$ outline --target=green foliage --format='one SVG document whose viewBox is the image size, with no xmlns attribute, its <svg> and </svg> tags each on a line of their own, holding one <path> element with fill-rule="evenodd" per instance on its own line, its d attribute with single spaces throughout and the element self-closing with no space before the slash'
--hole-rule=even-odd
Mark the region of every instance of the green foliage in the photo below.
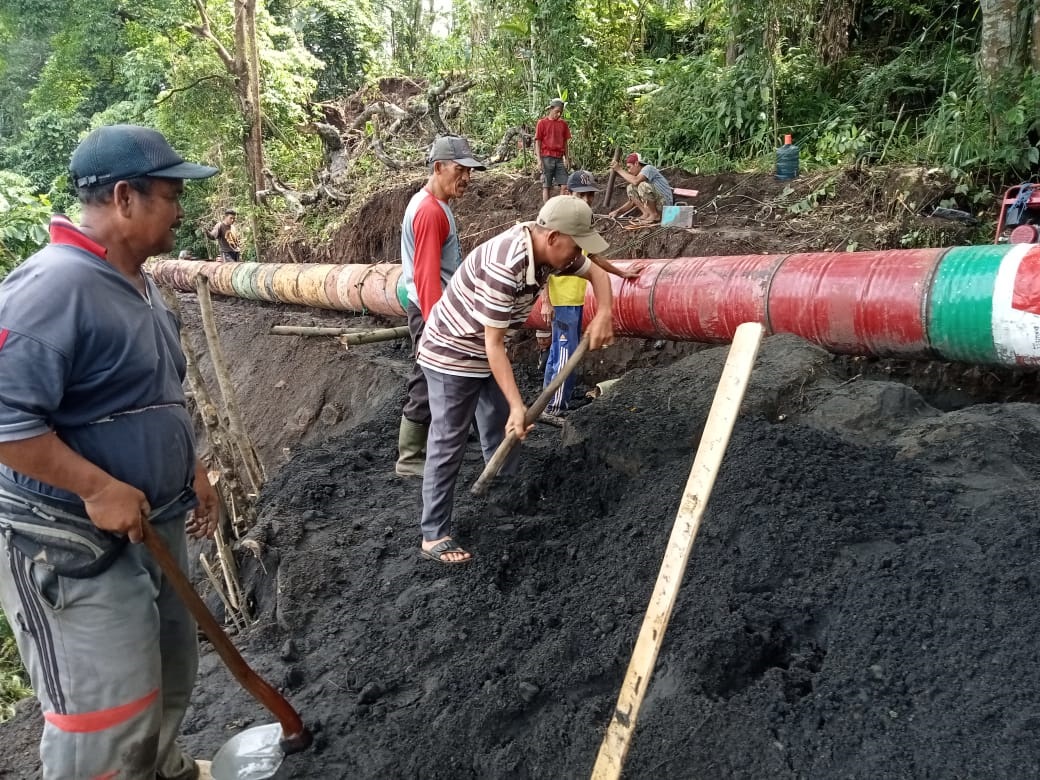
<svg viewBox="0 0 1040 780">
<path fill-rule="evenodd" d="M 10 719 L 14 714 L 14 707 L 17 702 L 31 695 L 32 691 L 28 685 L 27 676 L 20 661 L 11 628 L 8 623 L 4 614 L 0 611 L 0 722 Z"/>
<path fill-rule="evenodd" d="M 379 44 L 377 25 L 368 2 L 337 0 L 317 0 L 313 3 L 297 5 L 290 9 L 287 20 L 292 26 L 308 51 L 325 66 L 318 73 L 313 98 L 320 101 L 333 99 L 354 92 L 363 84 L 365 73 L 372 64 L 371 52 Z"/>
<path fill-rule="evenodd" d="M 47 225 L 51 212 L 50 205 L 45 197 L 34 194 L 31 182 L 24 177 L 10 171 L 0 170 L 0 279 L 39 248 L 48 240 Z"/>
</svg>

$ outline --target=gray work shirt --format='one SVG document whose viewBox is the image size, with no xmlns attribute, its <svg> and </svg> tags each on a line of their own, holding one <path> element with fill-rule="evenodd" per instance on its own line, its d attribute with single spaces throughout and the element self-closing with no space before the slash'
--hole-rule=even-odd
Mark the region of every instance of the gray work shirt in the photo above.
<svg viewBox="0 0 1040 780">
<path fill-rule="evenodd" d="M 154 508 L 168 503 L 192 483 L 196 456 L 193 430 L 182 385 L 186 367 L 179 340 L 179 323 L 149 278 L 145 295 L 99 254 L 105 252 L 63 217 L 54 217 L 51 227 L 52 243 L 28 259 L 0 284 L 0 442 L 23 440 L 54 431 L 66 445 L 114 477 L 143 491 Z M 51 503 L 68 503 L 73 511 L 82 511 L 82 501 L 74 494 L 40 482 L 0 464 L 0 487 L 14 489 L 32 499 L 34 493 Z"/>
</svg>

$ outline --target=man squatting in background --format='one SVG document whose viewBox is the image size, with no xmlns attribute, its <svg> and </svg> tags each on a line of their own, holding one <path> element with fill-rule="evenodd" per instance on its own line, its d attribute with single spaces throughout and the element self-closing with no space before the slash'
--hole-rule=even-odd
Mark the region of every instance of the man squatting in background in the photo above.
<svg viewBox="0 0 1040 780">
<path fill-rule="evenodd" d="M 430 175 L 425 186 L 412 197 L 406 209 L 402 224 L 401 251 L 402 274 L 406 287 L 408 300 L 406 310 L 414 358 L 430 312 L 462 261 L 461 251 L 454 215 L 448 203 L 465 193 L 472 170 L 485 170 L 484 165 L 475 159 L 466 140 L 455 135 L 436 138 L 429 154 Z M 398 441 L 399 453 L 395 468 L 398 476 L 423 476 L 430 410 L 426 377 L 417 363 L 407 381 L 407 398 L 403 408 Z"/>
<path fill-rule="evenodd" d="M 563 367 L 580 341 L 584 302 L 587 284 L 584 278 L 574 275 L 551 274 L 548 280 L 546 292 L 542 298 L 542 314 L 546 321 L 551 323 L 551 340 L 544 370 L 543 387 L 547 387 Z M 599 191 L 594 178 L 588 171 L 578 170 L 571 174 L 567 183 L 568 190 L 591 207 L 595 196 Z M 568 409 L 576 378 L 572 372 L 550 400 L 546 410 L 548 415 L 557 415 Z M 592 262 L 607 272 L 628 280 L 638 278 L 642 267 L 634 267 L 630 270 L 622 270 L 598 255 L 593 254 L 588 256 Z"/>
<path fill-rule="evenodd" d="M 421 556 L 446 564 L 467 564 L 473 557 L 450 536 L 455 485 L 472 423 L 476 420 L 485 461 L 489 460 L 507 434 L 513 433 L 523 440 L 529 429 L 525 422 L 526 409 L 505 346 L 506 332 L 524 324 L 550 274 L 577 274 L 592 282 L 598 312 L 589 325 L 591 348 L 605 347 L 613 341 L 611 286 L 607 274 L 580 253 L 599 254 L 609 247 L 605 240 L 592 229 L 592 211 L 584 201 L 568 196 L 558 196 L 545 203 L 535 221 L 518 224 L 469 253 L 431 313 L 419 347 L 418 361 L 428 380 L 431 420 L 422 490 Z"/>
<path fill-rule="evenodd" d="M 150 256 L 171 252 L 183 214 L 180 203 L 184 180 L 211 177 L 218 169 L 185 162 L 156 130 L 118 124 L 93 130 L 74 151 L 69 168 L 83 210 L 79 229 L 62 215 L 51 219 L 49 244 L 14 270 L 0 286 L 0 602 L 10 623 L 45 719 L 40 749 L 43 780 L 192 780 L 210 775 L 178 747 L 176 739 L 196 679 L 198 652 L 195 622 L 142 542 L 142 520 L 148 517 L 182 569 L 187 570 L 186 529 L 193 537 L 212 536 L 218 517 L 218 500 L 195 450 L 193 429 L 182 385 L 186 369 L 177 320 L 141 267 Z"/>
<path fill-rule="evenodd" d="M 654 166 L 649 164 L 637 153 L 631 153 L 626 157 L 624 169 L 617 163 L 612 163 L 612 169 L 629 183 L 626 189 L 628 200 L 621 206 L 610 213 L 611 217 L 623 214 L 635 207 L 640 210 L 640 216 L 636 221 L 636 225 L 653 225 L 661 221 L 663 207 L 673 205 L 673 191 L 663 174 Z"/>
</svg>

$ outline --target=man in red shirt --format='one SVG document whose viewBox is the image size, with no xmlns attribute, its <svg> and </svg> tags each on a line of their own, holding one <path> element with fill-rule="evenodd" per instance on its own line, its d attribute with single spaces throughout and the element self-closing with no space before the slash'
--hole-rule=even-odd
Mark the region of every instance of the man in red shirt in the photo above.
<svg viewBox="0 0 1040 780">
<path fill-rule="evenodd" d="M 537 122 L 535 136 L 535 154 L 538 159 L 542 175 L 542 186 L 543 202 L 548 201 L 552 194 L 553 185 L 559 185 L 559 195 L 567 194 L 566 184 L 568 175 L 567 142 L 571 135 L 568 124 L 562 117 L 564 106 L 563 100 L 556 98 L 551 100 L 547 110 L 547 115 Z"/>
<path fill-rule="evenodd" d="M 430 312 L 462 261 L 462 255 L 454 216 L 449 203 L 465 194 L 473 170 L 485 170 L 484 165 L 473 157 L 468 142 L 462 137 L 449 135 L 436 138 L 431 147 L 428 160 L 430 175 L 426 184 L 409 202 L 402 223 L 401 251 L 402 277 L 407 293 L 406 313 L 414 352 L 417 348 Z M 408 396 L 403 408 L 399 434 L 399 456 L 394 469 L 399 476 L 422 476 L 430 417 L 427 383 L 422 370 L 416 364 L 407 384 Z"/>
</svg>

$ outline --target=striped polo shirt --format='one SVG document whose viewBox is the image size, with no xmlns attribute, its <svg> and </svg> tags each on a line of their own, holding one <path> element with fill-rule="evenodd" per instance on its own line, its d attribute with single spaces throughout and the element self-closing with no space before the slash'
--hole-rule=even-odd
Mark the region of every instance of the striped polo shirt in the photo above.
<svg viewBox="0 0 1040 780">
<path fill-rule="evenodd" d="M 470 377 L 485 377 L 491 374 L 486 352 L 484 327 L 505 328 L 518 327 L 526 321 L 541 289 L 553 270 L 548 266 L 536 267 L 530 233 L 531 222 L 516 226 L 477 247 L 465 259 L 441 298 L 433 308 L 419 346 L 417 361 L 421 366 L 446 374 Z M 592 262 L 583 257 L 568 274 L 587 277 Z"/>
</svg>

